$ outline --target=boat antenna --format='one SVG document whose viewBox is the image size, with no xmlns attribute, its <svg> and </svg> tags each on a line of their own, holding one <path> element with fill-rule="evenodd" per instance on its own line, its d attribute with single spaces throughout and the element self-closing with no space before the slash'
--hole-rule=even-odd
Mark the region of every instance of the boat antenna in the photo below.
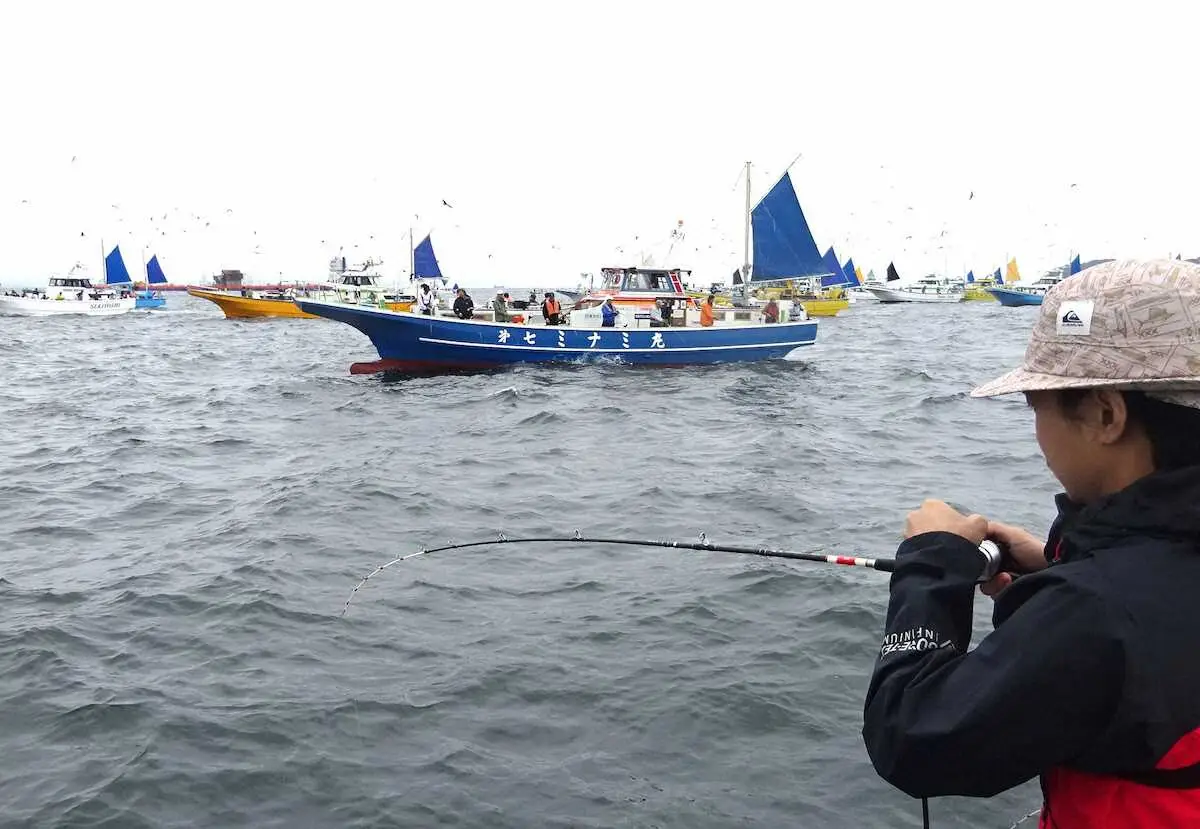
<svg viewBox="0 0 1200 829">
<path fill-rule="evenodd" d="M 751 209 L 751 161 L 746 161 L 744 174 L 745 180 L 745 207 L 744 240 L 744 251 L 742 277 L 746 300 L 749 301 L 750 255 Z"/>
<path fill-rule="evenodd" d="M 622 545 L 728 553 L 760 557 L 796 560 L 825 564 L 861 567 L 886 572 L 894 571 L 896 564 L 895 559 L 835 555 L 821 552 L 819 548 L 803 551 L 736 545 L 710 544 L 705 533 L 701 533 L 696 541 L 585 537 L 577 530 L 570 536 L 507 537 L 501 530 L 494 538 L 426 548 L 394 558 L 365 575 L 352 590 L 343 607 L 340 616 L 344 617 L 354 597 L 369 579 L 396 564 L 418 557 L 439 552 L 507 544 L 558 543 Z M 979 581 L 987 580 L 998 571 L 1002 554 L 1000 548 L 990 541 L 985 541 L 979 546 L 985 565 Z"/>
</svg>

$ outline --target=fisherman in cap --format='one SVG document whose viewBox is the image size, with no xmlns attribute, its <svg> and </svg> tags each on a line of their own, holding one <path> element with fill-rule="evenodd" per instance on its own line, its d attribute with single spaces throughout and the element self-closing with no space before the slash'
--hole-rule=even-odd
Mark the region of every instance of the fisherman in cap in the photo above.
<svg viewBox="0 0 1200 829">
<path fill-rule="evenodd" d="M 1166 260 L 1105 262 L 1068 278 L 1047 292 L 1021 367 L 971 392 L 976 397 L 1023 393 L 1034 415 L 1036 437 L 1048 467 L 1064 488 L 1057 498 L 1058 515 L 1044 540 L 1020 529 L 929 500 L 909 516 L 892 580 L 885 636 L 867 693 L 862 736 L 878 774 L 912 796 L 991 796 L 1039 776 L 1043 795 L 1041 829 L 1134 829 L 1200 826 L 1200 266 Z M 1003 546 L 1002 571 L 981 587 L 994 601 L 993 630 L 971 651 L 973 591 L 983 569 L 978 545 L 987 537 Z"/>
<path fill-rule="evenodd" d="M 501 291 L 497 293 L 495 298 L 492 302 L 494 321 L 498 323 L 502 323 L 509 322 L 511 318 L 507 305 L 509 294 Z"/>
</svg>

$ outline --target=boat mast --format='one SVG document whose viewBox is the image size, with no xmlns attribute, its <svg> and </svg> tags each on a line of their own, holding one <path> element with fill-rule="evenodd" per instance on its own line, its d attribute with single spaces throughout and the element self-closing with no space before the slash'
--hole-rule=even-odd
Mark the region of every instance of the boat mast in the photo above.
<svg viewBox="0 0 1200 829">
<path fill-rule="evenodd" d="M 745 206 L 744 229 L 744 256 L 742 277 L 744 290 L 748 299 L 749 295 L 748 281 L 750 270 L 750 237 L 752 205 L 751 200 L 751 183 L 750 178 L 751 162 L 747 161 L 745 165 Z"/>
<path fill-rule="evenodd" d="M 409 230 L 410 240 L 410 282 L 415 281 L 415 250 L 413 234 L 413 230 L 411 225 Z"/>
</svg>

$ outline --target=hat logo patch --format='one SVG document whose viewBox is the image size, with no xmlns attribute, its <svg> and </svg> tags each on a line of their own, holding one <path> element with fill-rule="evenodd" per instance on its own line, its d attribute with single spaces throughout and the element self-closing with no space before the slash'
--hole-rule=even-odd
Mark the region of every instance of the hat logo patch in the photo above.
<svg viewBox="0 0 1200 829">
<path fill-rule="evenodd" d="M 1075 300 L 1063 302 L 1057 310 L 1056 333 L 1060 335 L 1089 335 L 1091 330 L 1091 324 L 1094 307 L 1094 300 Z"/>
</svg>

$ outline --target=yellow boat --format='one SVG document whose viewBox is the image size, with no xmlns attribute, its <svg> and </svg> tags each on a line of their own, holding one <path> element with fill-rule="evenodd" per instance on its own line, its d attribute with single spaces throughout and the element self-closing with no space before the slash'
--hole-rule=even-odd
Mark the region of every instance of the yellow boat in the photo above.
<svg viewBox="0 0 1200 829">
<path fill-rule="evenodd" d="M 850 303 L 843 289 L 839 288 L 820 289 L 817 293 L 810 289 L 806 290 L 788 287 L 773 287 L 761 289 L 756 295 L 763 299 L 788 299 L 801 306 L 810 317 L 832 317 L 849 308 Z"/>
<path fill-rule="evenodd" d="M 319 317 L 301 311 L 290 296 L 279 294 L 271 294 L 264 296 L 245 296 L 228 292 L 190 287 L 187 290 L 189 295 L 212 301 L 224 312 L 226 318 L 233 319 L 272 317 L 303 318 L 316 319 Z M 395 311 L 411 311 L 413 302 L 383 302 L 379 307 Z"/>
<path fill-rule="evenodd" d="M 995 296 L 987 290 L 995 285 L 995 280 L 991 277 L 987 277 L 980 279 L 976 279 L 972 272 L 968 272 L 965 292 L 963 297 L 963 301 L 997 301 Z"/>
<path fill-rule="evenodd" d="M 223 291 L 211 290 L 189 287 L 187 291 L 189 295 L 214 302 L 224 313 L 226 318 L 233 319 L 271 317 L 280 317 L 317 318 L 300 310 L 290 297 L 275 295 L 264 297 L 246 296 Z"/>
<path fill-rule="evenodd" d="M 820 296 L 812 298 L 794 298 L 793 300 L 801 306 L 810 317 L 832 317 L 841 311 L 849 309 L 850 302 L 846 299 Z"/>
<path fill-rule="evenodd" d="M 995 296 L 988 292 L 985 288 L 990 287 L 990 282 L 986 287 L 978 284 L 973 284 L 966 288 L 962 301 L 996 301 Z"/>
</svg>

